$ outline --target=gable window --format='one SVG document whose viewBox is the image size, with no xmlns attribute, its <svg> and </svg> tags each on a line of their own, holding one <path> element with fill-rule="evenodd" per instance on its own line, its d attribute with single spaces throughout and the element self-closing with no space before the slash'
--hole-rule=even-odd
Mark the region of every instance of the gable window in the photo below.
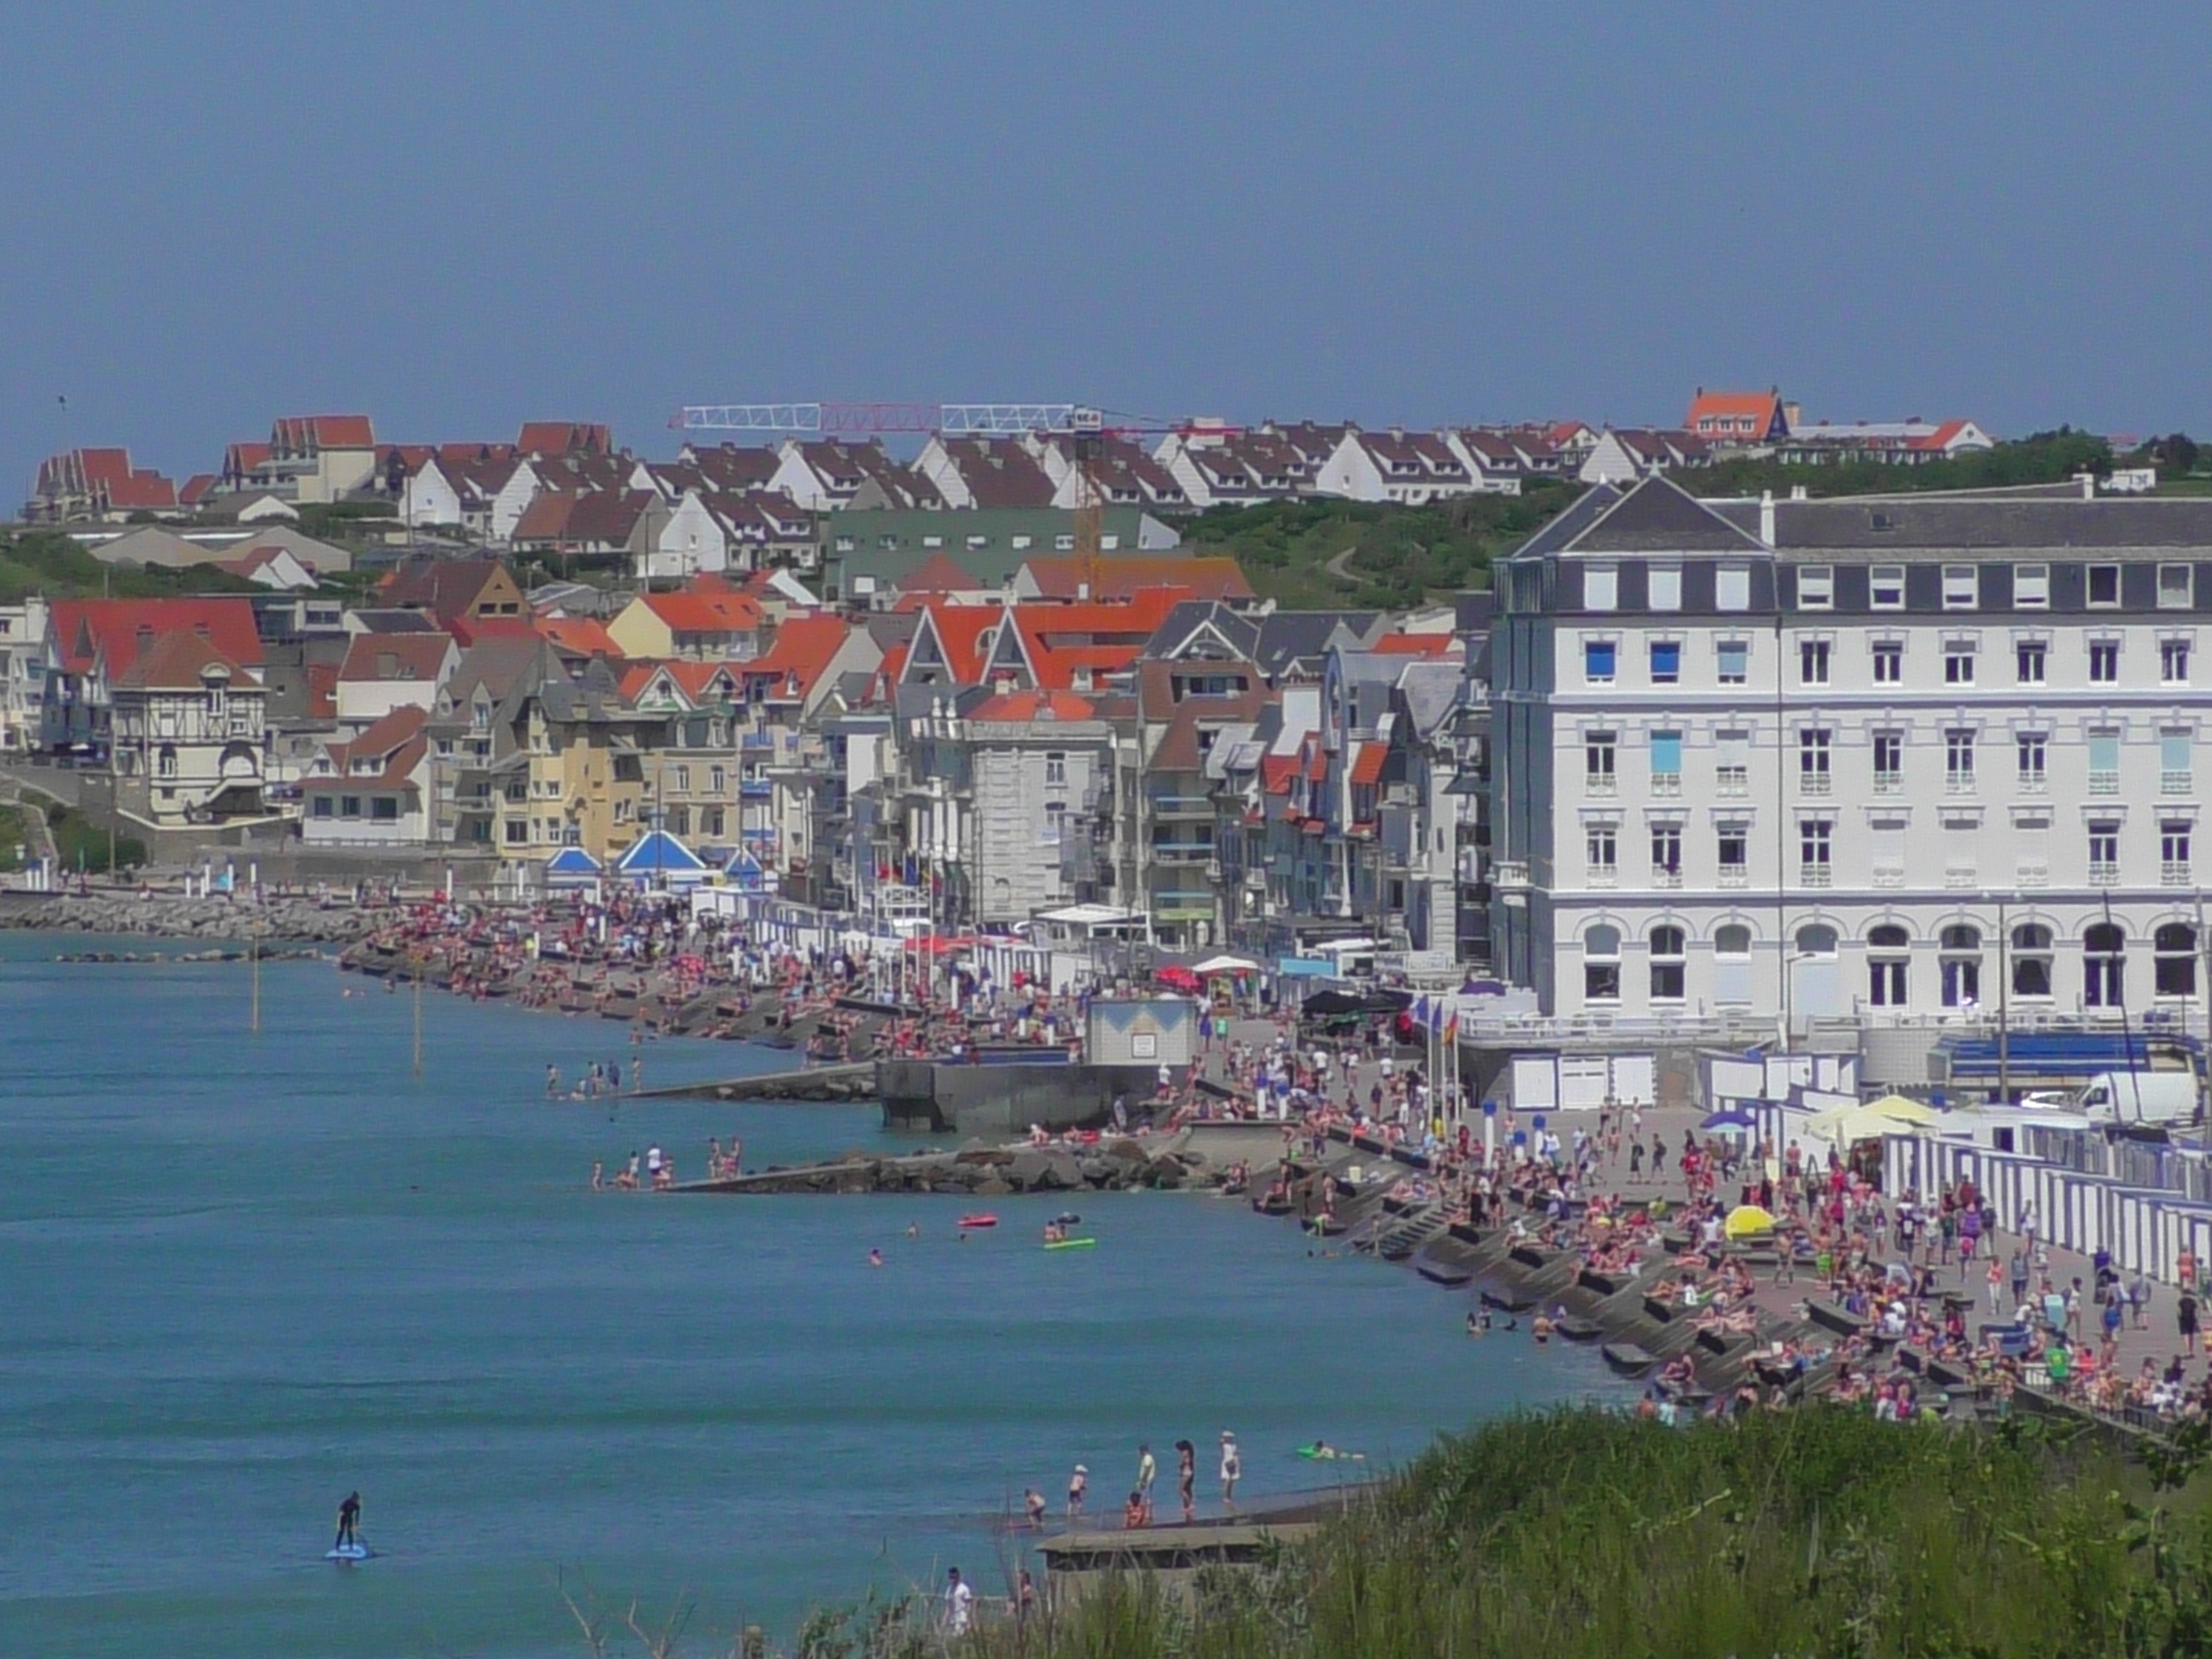
<svg viewBox="0 0 2212 1659">
<path fill-rule="evenodd" d="M 1649 609 L 1656 611 L 1676 611 L 1680 610 L 1682 603 L 1682 573 L 1680 567 L 1652 567 L 1647 573 Z"/>
<path fill-rule="evenodd" d="M 1722 685 L 1741 685 L 1747 683 L 1748 642 L 1738 641 L 1723 641 L 1717 646 L 1717 680 Z"/>
<path fill-rule="evenodd" d="M 1942 567 L 1942 604 L 1946 610 L 1974 609 L 1978 602 L 1978 574 L 1977 566 L 1969 565 L 1946 565 Z"/>
<path fill-rule="evenodd" d="M 1716 609 L 1723 611 L 1738 611 L 1749 610 L 1751 603 L 1751 572 L 1748 565 L 1723 564 L 1716 571 Z"/>
<path fill-rule="evenodd" d="M 1613 565 L 1592 565 L 1585 568 L 1583 583 L 1584 609 L 1594 611 L 1610 611 L 1618 609 L 1619 570 Z"/>
<path fill-rule="evenodd" d="M 2157 575 L 2157 606 L 2161 609 L 2191 609 L 2193 604 L 2193 566 L 2185 563 L 2159 565 Z"/>
<path fill-rule="evenodd" d="M 2121 602 L 2121 567 L 2117 564 L 2092 564 L 2087 568 L 2087 604 L 2096 607 L 2117 607 Z"/>
<path fill-rule="evenodd" d="M 1654 641 L 1650 645 L 1650 679 L 1654 684 L 1672 684 L 1680 683 L 1682 645 L 1678 641 Z"/>
<path fill-rule="evenodd" d="M 1584 644 L 1585 681 L 1590 684 L 1612 684 L 1616 678 L 1617 645 L 1612 641 L 1589 641 Z"/>
<path fill-rule="evenodd" d="M 1832 608 L 1834 587 L 1832 566 L 1826 565 L 1808 565 L 1799 570 L 1797 592 L 1799 608 L 1804 610 L 1827 610 Z"/>
<path fill-rule="evenodd" d="M 1869 569 L 1869 596 L 1871 607 L 1877 610 L 1901 609 L 1905 606 L 1905 566 L 1899 564 L 1876 564 Z"/>
<path fill-rule="evenodd" d="M 2048 607 L 2050 598 L 2050 567 L 2046 564 L 2020 564 L 2014 567 L 2014 602 L 2016 607 L 2025 609 L 2043 609 Z"/>
</svg>

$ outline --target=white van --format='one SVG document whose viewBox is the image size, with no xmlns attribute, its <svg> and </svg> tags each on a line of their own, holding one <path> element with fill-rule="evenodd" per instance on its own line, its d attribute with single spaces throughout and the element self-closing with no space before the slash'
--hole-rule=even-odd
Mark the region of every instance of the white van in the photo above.
<svg viewBox="0 0 2212 1659">
<path fill-rule="evenodd" d="M 2094 1075 L 2081 1093 L 2078 1109 L 2094 1121 L 2125 1126 L 2182 1124 L 2195 1121 L 2200 1112 L 2199 1081 L 2192 1071 L 2177 1071 L 2104 1073 Z"/>
</svg>

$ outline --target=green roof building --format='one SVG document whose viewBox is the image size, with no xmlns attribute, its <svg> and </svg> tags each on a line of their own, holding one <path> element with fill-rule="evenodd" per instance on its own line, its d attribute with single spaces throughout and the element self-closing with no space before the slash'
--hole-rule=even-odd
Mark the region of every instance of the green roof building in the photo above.
<svg viewBox="0 0 2212 1659">
<path fill-rule="evenodd" d="M 1048 508 L 852 509 L 821 515 L 820 528 L 823 597 L 833 603 L 889 589 L 934 558 L 947 558 L 987 588 L 1002 586 L 1030 558 L 1073 552 L 1075 544 L 1075 512 Z M 1101 550 L 1103 554 L 1164 551 L 1181 545 L 1176 528 L 1134 507 L 1109 507 L 1102 514 Z"/>
</svg>

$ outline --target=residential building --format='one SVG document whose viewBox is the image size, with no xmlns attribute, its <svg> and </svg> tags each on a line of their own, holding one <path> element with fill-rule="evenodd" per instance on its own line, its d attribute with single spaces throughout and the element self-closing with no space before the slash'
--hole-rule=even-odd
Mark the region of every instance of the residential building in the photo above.
<svg viewBox="0 0 2212 1659">
<path fill-rule="evenodd" d="M 1712 446 L 1745 449 L 1778 444 L 1790 435 L 1795 406 L 1784 404 L 1777 387 L 1764 392 L 1711 391 L 1698 386 L 1683 421 L 1682 428 Z"/>
<path fill-rule="evenodd" d="M 1994 440 L 1971 421 L 1957 419 L 1929 423 L 1916 416 L 1899 422 L 1794 423 L 1787 437 L 1774 444 L 1774 459 L 1788 465 L 1829 465 L 1869 461 L 1906 465 L 1921 465 L 1994 447 Z"/>
<path fill-rule="evenodd" d="M 336 720 L 347 734 L 357 733 L 401 708 L 433 708 L 438 690 L 459 664 L 461 649 L 449 635 L 436 632 L 415 633 L 362 633 L 352 637 L 338 670 L 334 691 Z"/>
<path fill-rule="evenodd" d="M 1054 506 L 1058 483 L 1024 440 L 1012 436 L 952 436 L 935 433 L 927 439 L 914 464 L 914 470 L 929 481 L 947 507 L 957 509 L 981 508 L 1034 510 Z"/>
<path fill-rule="evenodd" d="M 1800 1026 L 1821 1018 L 1923 1018 L 1984 1010 L 2002 996 L 2019 1017 L 2201 1012 L 2198 830 L 2208 697 L 2201 647 L 2212 605 L 2212 501 L 1971 495 L 1709 503 L 1657 477 L 1592 490 L 1498 568 L 1501 612 L 1492 641 L 1498 963 L 1558 1015 L 1736 1012 Z"/>
<path fill-rule="evenodd" d="M 1486 487 L 1462 447 L 1453 442 L 1449 434 L 1411 432 L 1395 427 L 1382 432 L 1348 428 L 1314 477 L 1314 491 L 1357 501 L 1417 506 L 1479 492 Z"/>
<path fill-rule="evenodd" d="M 33 523 L 56 523 L 82 520 L 121 521 L 136 514 L 173 515 L 180 509 L 175 483 L 155 470 L 135 468 L 127 448 L 77 448 L 50 456 L 41 463 L 22 517 Z"/>
<path fill-rule="evenodd" d="M 1075 514 L 1057 508 L 1020 509 L 980 507 L 958 512 L 849 509 L 822 521 L 823 597 L 830 603 L 869 604 L 893 592 L 912 574 L 942 554 L 988 589 L 1002 588 L 1029 560 L 1040 555 L 1073 554 L 1077 542 Z M 1109 506 L 1101 514 L 1101 551 L 1164 553 L 1180 545 L 1176 530 L 1137 507 Z"/>
<path fill-rule="evenodd" d="M 301 781 L 302 842 L 309 847 L 426 845 L 430 837 L 431 766 L 427 707 L 401 706 L 349 739 L 325 744 Z"/>
<path fill-rule="evenodd" d="M 261 696 L 258 674 L 264 659 L 252 600 L 228 597 L 149 599 L 75 599 L 53 601 L 49 607 L 46 663 L 41 695 L 40 746 L 53 753 L 70 752 L 102 763 L 108 757 L 112 731 L 112 690 L 121 678 L 159 640 L 184 635 L 210 645 L 234 672 L 254 678 L 253 698 Z"/>
<path fill-rule="evenodd" d="M 118 807 L 155 826 L 174 827 L 261 812 L 263 780 L 261 757 L 265 715 L 264 690 L 254 672 L 196 630 L 163 633 L 148 643 L 111 682 L 112 764 Z"/>
<path fill-rule="evenodd" d="M 1656 472 L 1711 465 L 1714 447 L 1705 439 L 1692 432 L 1607 427 L 1585 454 L 1575 475 L 1584 483 L 1622 485 Z"/>
<path fill-rule="evenodd" d="M 40 743 L 48 646 L 49 616 L 46 600 L 33 595 L 14 605 L 0 605 L 0 753 L 14 753 L 34 750 Z"/>
<path fill-rule="evenodd" d="M 607 632 L 627 656 L 635 659 L 684 658 L 714 661 L 746 660 L 759 653 L 767 619 L 758 601 L 712 576 L 701 578 L 678 592 L 639 593 L 607 624 Z"/>
<path fill-rule="evenodd" d="M 414 560 L 395 568 L 379 583 L 378 597 L 384 606 L 420 612 L 442 629 L 512 620 L 520 623 L 529 614 L 529 605 L 509 569 L 495 558 L 473 557 L 453 559 L 434 558 Z"/>
</svg>

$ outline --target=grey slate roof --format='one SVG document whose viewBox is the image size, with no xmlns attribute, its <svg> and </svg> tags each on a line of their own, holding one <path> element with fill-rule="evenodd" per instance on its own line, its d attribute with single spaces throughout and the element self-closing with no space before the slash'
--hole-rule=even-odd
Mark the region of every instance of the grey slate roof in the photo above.
<svg viewBox="0 0 2212 1659">
<path fill-rule="evenodd" d="M 1774 502 L 1776 545 L 1779 549 L 1942 553 L 1971 550 L 2212 549 L 2212 498 L 2081 499 L 2078 495 L 2064 498 L 1924 497 L 1838 498 Z M 1761 508 L 1756 501 L 1730 501 L 1723 510 L 1731 520 L 1755 526 Z"/>
</svg>

